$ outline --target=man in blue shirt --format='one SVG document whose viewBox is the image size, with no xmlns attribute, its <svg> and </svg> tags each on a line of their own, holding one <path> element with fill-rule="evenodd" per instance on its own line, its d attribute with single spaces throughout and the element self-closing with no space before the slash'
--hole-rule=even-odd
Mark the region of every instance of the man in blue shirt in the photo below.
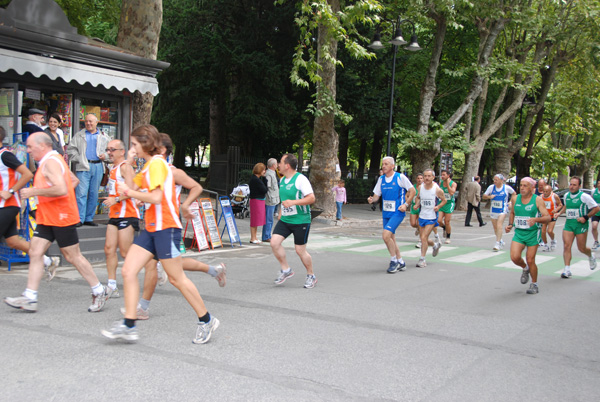
<svg viewBox="0 0 600 402">
<path fill-rule="evenodd" d="M 104 173 L 104 166 L 103 161 L 107 158 L 106 149 L 110 140 L 108 136 L 97 129 L 98 118 L 93 114 L 87 114 L 85 120 L 85 129 L 81 130 L 74 135 L 67 148 L 67 154 L 72 162 L 76 163 L 76 175 L 80 182 L 76 189 L 76 196 L 80 219 L 80 225 L 97 226 L 93 220 L 98 203 L 98 194 L 101 180 Z"/>
</svg>

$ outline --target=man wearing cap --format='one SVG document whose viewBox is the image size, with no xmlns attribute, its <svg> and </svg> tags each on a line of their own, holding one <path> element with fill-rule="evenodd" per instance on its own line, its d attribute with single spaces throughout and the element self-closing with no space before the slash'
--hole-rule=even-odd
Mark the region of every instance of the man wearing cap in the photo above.
<svg viewBox="0 0 600 402">
<path fill-rule="evenodd" d="M 39 109 L 35 108 L 30 108 L 28 112 L 28 119 L 23 128 L 23 132 L 26 132 L 30 134 L 43 131 L 42 124 L 45 114 L 45 112 Z"/>
<path fill-rule="evenodd" d="M 93 220 L 98 202 L 98 193 L 102 177 L 104 173 L 104 168 L 103 161 L 107 158 L 106 149 L 111 138 L 97 129 L 98 118 L 93 114 L 87 114 L 85 120 L 85 128 L 76 133 L 67 147 L 67 153 L 71 161 L 76 163 L 76 175 L 80 182 L 76 189 L 77 203 L 79 211 L 80 225 L 97 226 Z"/>
</svg>

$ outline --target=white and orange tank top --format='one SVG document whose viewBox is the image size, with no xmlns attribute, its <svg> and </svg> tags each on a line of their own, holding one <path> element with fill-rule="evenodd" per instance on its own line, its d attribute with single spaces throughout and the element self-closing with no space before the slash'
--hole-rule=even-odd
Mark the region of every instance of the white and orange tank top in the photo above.
<svg viewBox="0 0 600 402">
<path fill-rule="evenodd" d="M 553 214 L 555 207 L 556 209 L 555 196 L 553 192 L 552 192 L 549 198 L 544 198 L 542 194 L 542 198 L 545 204 L 545 206 L 551 216 Z"/>
<path fill-rule="evenodd" d="M 140 218 L 140 214 L 134 199 L 128 198 L 110 207 L 109 214 L 109 218 Z M 125 181 L 121 173 L 121 168 L 126 162 L 125 160 L 119 164 L 112 167 L 110 171 L 108 185 L 108 195 L 114 197 L 122 197 L 122 194 L 118 192 L 118 188 L 117 183 L 124 183 Z"/>
<path fill-rule="evenodd" d="M 175 188 L 177 201 L 178 206 L 180 204 L 180 200 L 182 189 L 182 185 L 178 184 L 175 184 Z M 177 168 L 173 165 L 169 163 L 169 166 L 172 170 L 173 173 Z"/>
<path fill-rule="evenodd" d="M 163 189 L 163 196 L 160 204 L 147 204 L 149 206 L 145 213 L 145 227 L 148 232 L 153 232 L 171 228 L 182 228 L 181 222 L 179 218 L 179 207 L 173 174 L 168 164 L 163 157 L 159 155 L 154 155 L 144 166 L 141 172 L 135 177 L 134 181 L 141 189 L 150 192 L 157 188 Z"/>
<path fill-rule="evenodd" d="M 13 187 L 20 178 L 20 174 L 15 170 L 5 165 L 2 161 L 2 154 L 5 152 L 11 152 L 7 149 L 3 147 L 0 151 L 0 191 L 9 191 L 9 189 Z M 21 207 L 20 199 L 17 192 L 13 195 L 14 196 L 6 200 L 0 197 L 0 208 L 5 207 L 10 207 L 12 206 L 17 207 Z"/>
<path fill-rule="evenodd" d="M 63 177 L 65 181 L 67 189 L 67 194 L 59 197 L 52 197 L 38 196 L 38 206 L 36 216 L 37 223 L 48 226 L 63 227 L 74 225 L 80 222 L 75 192 L 71 178 L 70 172 L 62 156 L 57 151 L 50 151 L 44 156 L 40 162 L 34 178 L 34 188 L 42 189 L 51 187 L 52 185 L 48 183 L 42 173 L 46 164 L 51 161 L 60 165 Z"/>
</svg>

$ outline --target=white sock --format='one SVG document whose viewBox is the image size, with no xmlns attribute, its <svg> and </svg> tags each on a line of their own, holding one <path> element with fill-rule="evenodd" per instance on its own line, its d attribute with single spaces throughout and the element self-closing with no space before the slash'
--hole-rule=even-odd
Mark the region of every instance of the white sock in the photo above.
<svg viewBox="0 0 600 402">
<path fill-rule="evenodd" d="M 288 267 L 287 270 L 282 270 L 282 272 L 287 273 L 289 273 L 291 271 L 291 267 Z"/>
<path fill-rule="evenodd" d="M 394 262 L 398 262 L 398 260 L 396 256 L 392 256 L 394 257 L 391 257 L 391 261 Z"/>
<path fill-rule="evenodd" d="M 109 287 L 113 290 L 117 288 L 117 281 L 115 280 L 109 279 L 108 282 L 108 287 Z"/>
<path fill-rule="evenodd" d="M 565 266 L 564 271 L 566 272 L 570 272 L 570 266 Z"/>
<path fill-rule="evenodd" d="M 397 258 L 397 262 L 401 263 L 399 264 L 404 264 L 404 262 L 401 256 L 398 260 Z"/>
<path fill-rule="evenodd" d="M 44 255 L 43 257 L 44 261 L 44 265 L 45 267 L 49 267 L 52 263 L 51 257 L 50 259 L 48 256 Z"/>
<path fill-rule="evenodd" d="M 24 296 L 31 300 L 37 300 L 37 298 L 38 292 L 33 290 L 29 289 L 26 288 L 23 294 L 23 296 Z"/>
<path fill-rule="evenodd" d="M 97 296 L 103 294 L 104 292 L 104 287 L 99 281 L 98 284 L 91 288 L 92 290 L 93 295 Z"/>
</svg>

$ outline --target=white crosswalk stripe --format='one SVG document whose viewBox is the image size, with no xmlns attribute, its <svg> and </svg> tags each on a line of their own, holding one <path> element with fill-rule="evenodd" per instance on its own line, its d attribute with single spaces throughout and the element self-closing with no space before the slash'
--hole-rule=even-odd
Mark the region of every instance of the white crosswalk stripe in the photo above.
<svg viewBox="0 0 600 402">
<path fill-rule="evenodd" d="M 377 244 L 364 246 L 348 248 L 345 250 L 351 251 L 365 253 L 384 250 L 387 250 L 387 246 L 383 243 L 379 243 Z M 402 247 L 413 243 L 399 242 L 398 243 L 398 247 Z"/>
<path fill-rule="evenodd" d="M 597 269 L 593 271 L 589 269 L 589 261 L 587 260 L 583 260 L 575 263 L 570 266 L 571 271 L 574 276 L 586 277 L 591 275 L 598 271 L 597 270 Z M 563 272 L 562 268 L 561 270 L 554 272 L 557 274 L 559 274 Z"/>
<path fill-rule="evenodd" d="M 405 252 L 401 252 L 402 257 L 412 257 L 417 258 L 421 256 L 421 250 L 419 249 L 409 251 Z M 453 250 L 457 248 L 458 247 L 450 247 L 444 246 L 440 249 L 439 254 Z M 431 255 L 432 253 L 433 247 L 429 246 L 427 251 L 427 255 Z"/>
<path fill-rule="evenodd" d="M 552 260 L 556 258 L 557 257 L 551 256 L 544 256 L 537 254 L 535 260 L 537 265 L 539 265 Z M 495 265 L 495 267 L 511 268 L 516 269 L 522 269 L 522 268 L 516 265 L 511 261 L 510 260 L 504 263 Z"/>
<path fill-rule="evenodd" d="M 504 252 L 494 252 L 490 250 L 477 250 L 477 251 L 443 259 L 445 261 L 461 263 L 471 263 L 494 257 L 506 253 Z M 443 246 L 441 250 L 444 250 Z"/>
</svg>

